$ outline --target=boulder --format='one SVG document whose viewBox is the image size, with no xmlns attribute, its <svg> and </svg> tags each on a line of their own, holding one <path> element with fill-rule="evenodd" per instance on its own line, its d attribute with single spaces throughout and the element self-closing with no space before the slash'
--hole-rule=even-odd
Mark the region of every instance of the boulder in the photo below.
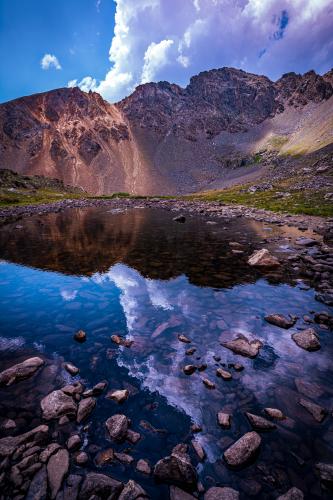
<svg viewBox="0 0 333 500">
<path fill-rule="evenodd" d="M 94 408 L 96 404 L 96 400 L 94 398 L 90 397 L 80 401 L 78 408 L 77 415 L 77 422 L 80 423 L 86 419 L 90 414 Z"/>
<path fill-rule="evenodd" d="M 132 480 L 129 480 L 124 487 L 120 495 L 118 500 L 140 500 L 148 497 L 147 493 L 145 491 L 139 484 Z"/>
<path fill-rule="evenodd" d="M 286 493 L 276 498 L 278 499 L 275 500 L 303 500 L 304 498 L 303 492 L 297 488 L 296 487 L 292 487 L 294 488 L 289 489 Z"/>
<path fill-rule="evenodd" d="M 110 499 L 110 500 L 118 498 L 123 488 L 123 484 L 109 476 L 93 472 L 91 472 L 86 475 L 83 483 L 81 489 L 79 496 L 80 500 L 88 500 L 95 495 L 96 497 L 104 499 Z"/>
<path fill-rule="evenodd" d="M 271 254 L 267 249 L 256 250 L 248 259 L 248 264 L 251 266 L 265 268 L 275 268 L 281 265 L 278 259 L 272 255 Z"/>
<path fill-rule="evenodd" d="M 245 414 L 249 421 L 252 427 L 256 430 L 263 430 L 261 431 L 271 430 L 276 428 L 276 425 L 272 422 L 260 416 L 247 412 Z"/>
<path fill-rule="evenodd" d="M 292 334 L 292 338 L 295 343 L 300 347 L 305 350 L 310 351 L 315 351 L 319 349 L 320 349 L 321 345 L 317 334 L 313 328 L 308 328 L 308 329 Z"/>
<path fill-rule="evenodd" d="M 212 487 L 208 489 L 204 496 L 204 500 L 239 500 L 239 492 L 229 487 Z"/>
<path fill-rule="evenodd" d="M 224 458 L 227 464 L 232 467 L 239 467 L 244 465 L 255 456 L 260 446 L 261 442 L 261 438 L 257 432 L 252 431 L 245 434 L 224 452 Z"/>
<path fill-rule="evenodd" d="M 281 314 L 272 314 L 265 316 L 265 320 L 269 323 L 273 325 L 277 326 L 281 328 L 288 329 L 292 327 L 296 323 L 296 319 L 292 318 L 288 318 Z"/>
<path fill-rule="evenodd" d="M 72 397 L 66 394 L 61 390 L 55 390 L 43 398 L 41 402 L 41 406 L 43 418 L 47 420 L 55 419 L 59 418 L 64 415 L 76 415 L 77 410 L 77 406 Z"/>
<path fill-rule="evenodd" d="M 140 440 L 141 438 L 141 434 L 130 429 L 128 429 L 126 435 L 126 439 L 133 444 L 134 444 Z"/>
<path fill-rule="evenodd" d="M 184 451 L 187 446 L 178 446 L 174 448 L 170 456 L 163 458 L 157 462 L 154 468 L 154 478 L 160 481 L 177 485 L 193 490 L 196 488 L 197 480 L 198 479 L 196 470 L 191 463 L 189 455 Z"/>
<path fill-rule="evenodd" d="M 238 335 L 236 338 L 230 341 L 222 342 L 221 345 L 227 348 L 235 353 L 246 357 L 255 358 L 258 354 L 263 344 L 260 340 L 256 339 L 252 340 L 248 339 L 245 335 Z"/>
<path fill-rule="evenodd" d="M 105 424 L 110 435 L 113 440 L 119 441 L 123 440 L 126 438 L 128 427 L 128 420 L 126 416 L 122 414 L 115 414 L 107 420 Z"/>
<path fill-rule="evenodd" d="M 67 450 L 60 448 L 55 454 L 51 455 L 47 465 L 47 469 L 48 481 L 50 489 L 52 500 L 56 497 L 62 485 L 64 478 L 68 471 L 69 465 L 69 455 Z"/>
<path fill-rule="evenodd" d="M 23 362 L 15 365 L 5 370 L 0 373 L 0 386 L 9 386 L 20 381 L 28 378 L 32 376 L 39 368 L 45 364 L 44 360 L 39 357 L 33 357 L 29 358 Z"/>
</svg>

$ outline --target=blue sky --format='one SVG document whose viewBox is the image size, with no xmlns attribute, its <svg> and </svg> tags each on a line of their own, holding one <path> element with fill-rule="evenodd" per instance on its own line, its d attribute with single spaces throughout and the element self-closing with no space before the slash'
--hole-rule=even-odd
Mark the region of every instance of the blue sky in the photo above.
<svg viewBox="0 0 333 500">
<path fill-rule="evenodd" d="M 68 81 L 75 78 L 82 78 L 89 73 L 93 73 L 98 79 L 103 78 L 110 64 L 108 54 L 114 26 L 115 3 L 111 0 L 104 0 L 98 5 L 95 0 L 0 0 L 0 98 L 2 102 L 21 96 L 54 88 L 66 86 Z M 58 70 L 50 67 L 47 71 L 41 68 L 40 62 L 45 53 L 55 54 L 59 61 L 62 69 Z"/>
<path fill-rule="evenodd" d="M 151 81 L 166 80 L 184 86 L 188 84 L 190 77 L 202 71 L 225 66 L 229 66 L 268 76 L 274 80 L 290 70 L 300 73 L 313 69 L 322 74 L 333 67 L 333 0 L 0 0 L 0 102 L 36 92 L 67 86 L 78 86 L 85 91 L 96 91 L 112 103 L 132 92 L 137 85 Z M 46 64 L 41 68 L 41 60 L 45 57 Z"/>
</svg>

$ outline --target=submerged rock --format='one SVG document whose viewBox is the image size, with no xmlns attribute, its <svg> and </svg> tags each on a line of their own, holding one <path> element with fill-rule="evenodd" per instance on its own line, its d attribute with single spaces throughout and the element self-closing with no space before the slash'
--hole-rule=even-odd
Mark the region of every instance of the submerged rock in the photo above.
<svg viewBox="0 0 333 500">
<path fill-rule="evenodd" d="M 184 450 L 184 448 L 178 445 L 172 452 L 170 456 L 163 458 L 157 462 L 154 468 L 154 477 L 160 481 L 183 486 L 193 490 L 196 488 L 197 478 L 197 474 L 196 470 L 191 463 L 189 455 Z"/>
<path fill-rule="evenodd" d="M 321 423 L 325 418 L 327 414 L 327 410 L 316 404 L 310 401 L 309 401 L 302 398 L 299 400 L 299 404 L 305 408 L 313 417 L 317 422 Z"/>
<path fill-rule="evenodd" d="M 77 413 L 77 422 L 80 423 L 88 417 L 94 408 L 96 404 L 96 400 L 94 398 L 90 397 L 80 401 Z"/>
<path fill-rule="evenodd" d="M 183 334 L 179 334 L 178 336 L 178 340 L 184 343 L 191 343 L 191 340 L 184 335 Z"/>
<path fill-rule="evenodd" d="M 77 410 L 77 406 L 72 397 L 66 394 L 61 390 L 55 390 L 42 399 L 41 404 L 42 413 L 44 419 L 49 420 L 58 418 L 64 415 L 76 415 Z"/>
<path fill-rule="evenodd" d="M 277 420 L 281 420 L 285 419 L 285 416 L 281 410 L 274 408 L 265 408 L 264 410 L 267 415 L 272 418 Z"/>
<path fill-rule="evenodd" d="M 305 350 L 310 351 L 315 351 L 319 349 L 320 349 L 321 345 L 317 334 L 313 328 L 308 328 L 308 329 L 292 334 L 292 338 L 295 343 L 300 347 Z"/>
<path fill-rule="evenodd" d="M 177 487 L 178 486 L 171 485 L 170 488 L 170 496 L 169 494 L 170 500 L 198 500 L 194 496 Z"/>
<path fill-rule="evenodd" d="M 286 493 L 276 498 L 278 499 L 275 500 L 302 500 L 304 499 L 304 495 L 302 491 L 295 487 L 294 487 L 290 489 L 286 492 Z"/>
<path fill-rule="evenodd" d="M 226 342 L 222 342 L 221 345 L 227 348 L 237 354 L 247 357 L 253 358 L 257 356 L 263 344 L 260 340 L 256 339 L 252 340 L 248 339 L 245 335 L 239 335 L 235 339 Z"/>
<path fill-rule="evenodd" d="M 106 397 L 115 401 L 119 404 L 124 402 L 124 401 L 128 399 L 129 393 L 130 392 L 126 389 L 122 390 L 118 390 L 108 393 Z"/>
<path fill-rule="evenodd" d="M 122 414 L 115 414 L 107 420 L 105 424 L 109 433 L 111 437 L 112 438 L 118 441 L 120 441 L 126 438 L 128 427 L 128 420 L 126 416 Z"/>
<path fill-rule="evenodd" d="M 69 455 L 67 450 L 60 448 L 55 454 L 51 455 L 47 465 L 47 469 L 48 481 L 51 493 L 51 498 L 54 499 L 59 491 L 62 485 L 63 480 L 68 471 L 69 465 Z"/>
<path fill-rule="evenodd" d="M 221 411 L 217 413 L 217 417 L 218 423 L 221 427 L 226 428 L 230 428 L 231 426 L 231 415 L 227 413 L 225 413 Z"/>
<path fill-rule="evenodd" d="M 225 370 L 221 368 L 217 368 L 216 373 L 217 376 L 225 380 L 231 380 L 232 378 L 232 377 L 231 373 L 226 370 Z"/>
<path fill-rule="evenodd" d="M 229 487 L 212 487 L 205 493 L 204 498 L 204 500 L 239 500 L 239 492 Z"/>
<path fill-rule="evenodd" d="M 140 500 L 148 497 L 147 493 L 145 491 L 139 484 L 132 480 L 129 480 L 127 484 L 124 487 L 120 495 L 118 500 Z"/>
<path fill-rule="evenodd" d="M 64 363 L 64 367 L 67 372 L 74 376 L 78 374 L 79 372 L 79 368 L 78 368 L 74 365 L 71 363 Z"/>
<path fill-rule="evenodd" d="M 0 386 L 4 385 L 9 386 L 20 381 L 28 378 L 32 376 L 39 368 L 45 364 L 44 360 L 39 357 L 32 357 L 5 370 L 0 373 Z"/>
<path fill-rule="evenodd" d="M 194 373 L 197 369 L 198 368 L 194 365 L 187 365 L 183 368 L 183 372 L 187 375 L 190 375 Z"/>
<path fill-rule="evenodd" d="M 237 467 L 245 465 L 248 461 L 254 457 L 261 444 L 261 437 L 257 432 L 253 431 L 245 434 L 224 452 L 224 458 L 227 464 L 232 467 Z"/>
<path fill-rule="evenodd" d="M 333 483 L 333 464 L 319 463 L 317 463 L 315 467 L 319 474 L 321 480 L 325 482 L 329 482 L 331 486 Z"/>
<path fill-rule="evenodd" d="M 267 430 L 271 430 L 276 428 L 275 424 L 260 416 L 247 412 L 245 414 L 249 421 L 252 427 L 256 430 L 263 430 L 263 431 Z"/>
<path fill-rule="evenodd" d="M 118 498 L 123 488 L 123 484 L 109 476 L 93 472 L 91 472 L 86 475 L 83 483 L 81 489 L 79 496 L 80 500 L 88 500 L 95 496 L 98 498 L 109 499 Z"/>
<path fill-rule="evenodd" d="M 202 379 L 203 384 L 209 389 L 215 389 L 215 384 L 213 382 L 206 378 Z"/>
<path fill-rule="evenodd" d="M 265 316 L 265 320 L 269 323 L 282 328 L 287 329 L 291 328 L 296 323 L 296 319 L 292 318 L 288 318 L 281 314 L 273 314 Z"/>
<path fill-rule="evenodd" d="M 267 268 L 275 268 L 281 265 L 278 259 L 272 255 L 271 254 L 267 249 L 256 250 L 248 259 L 248 264 L 251 266 Z"/>
<path fill-rule="evenodd" d="M 151 469 L 150 465 L 148 461 L 144 459 L 139 459 L 136 465 L 136 469 L 140 472 L 145 474 L 150 475 L 151 471 Z"/>
</svg>

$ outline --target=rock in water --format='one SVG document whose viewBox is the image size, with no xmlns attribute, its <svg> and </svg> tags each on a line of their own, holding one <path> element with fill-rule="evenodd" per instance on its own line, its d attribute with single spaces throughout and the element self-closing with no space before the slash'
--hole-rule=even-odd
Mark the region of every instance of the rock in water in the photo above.
<svg viewBox="0 0 333 500">
<path fill-rule="evenodd" d="M 331 487 L 333 484 L 333 464 L 318 463 L 315 467 L 319 474 L 321 480 L 330 484 Z"/>
<path fill-rule="evenodd" d="M 239 500 L 239 492 L 229 487 L 212 487 L 205 493 L 204 498 L 204 500 Z"/>
<path fill-rule="evenodd" d="M 181 489 L 173 485 L 171 485 L 170 488 L 170 500 L 197 500 L 197 498 Z"/>
<path fill-rule="evenodd" d="M 47 467 L 48 480 L 51 492 L 51 498 L 54 499 L 59 491 L 61 487 L 64 478 L 68 471 L 69 465 L 69 456 L 68 451 L 64 449 L 60 449 L 54 454 L 50 458 L 48 462 Z"/>
<path fill-rule="evenodd" d="M 297 345 L 303 349 L 309 351 L 314 351 L 319 350 L 321 346 L 317 334 L 313 328 L 308 328 L 308 329 L 292 334 L 292 338 Z"/>
<path fill-rule="evenodd" d="M 86 475 L 80 492 L 79 499 L 82 500 L 88 500 L 93 497 L 93 498 L 114 499 L 119 497 L 119 495 L 123 488 L 123 484 L 109 476 L 92 472 L 91 472 Z"/>
<path fill-rule="evenodd" d="M 77 331 L 74 335 L 74 339 L 79 342 L 84 342 L 86 339 L 86 333 L 82 330 Z"/>
<path fill-rule="evenodd" d="M 261 438 L 257 432 L 252 431 L 247 433 L 244 435 L 224 452 L 224 458 L 227 464 L 232 467 L 237 467 L 245 465 L 248 461 L 254 457 L 261 444 Z"/>
<path fill-rule="evenodd" d="M 189 455 L 178 445 L 178 446 L 174 448 L 170 456 L 163 458 L 157 462 L 154 468 L 154 477 L 160 481 L 182 486 L 193 490 L 196 488 L 197 478 L 197 474 L 196 470 L 191 463 Z"/>
<path fill-rule="evenodd" d="M 313 417 L 317 422 L 321 423 L 325 418 L 327 414 L 327 410 L 316 404 L 302 398 L 299 400 L 299 404 L 305 408 Z"/>
<path fill-rule="evenodd" d="M 249 421 L 252 427 L 256 430 L 271 430 L 276 428 L 275 424 L 260 416 L 255 415 L 248 412 L 245 413 L 245 414 Z"/>
<path fill-rule="evenodd" d="M 94 408 L 96 404 L 96 400 L 91 397 L 86 398 L 80 401 L 77 413 L 77 422 L 80 423 L 88 417 Z"/>
<path fill-rule="evenodd" d="M 111 437 L 112 438 L 118 441 L 120 441 L 126 438 L 128 427 L 128 420 L 126 416 L 121 414 L 116 414 L 111 417 L 107 420 L 105 424 L 109 433 Z"/>
<path fill-rule="evenodd" d="M 304 498 L 303 492 L 297 488 L 296 487 L 292 487 L 294 488 L 289 489 L 286 493 L 276 498 L 278 499 L 275 500 L 303 500 Z"/>
<path fill-rule="evenodd" d="M 136 465 L 136 469 L 140 472 L 145 474 L 150 475 L 151 471 L 151 469 L 150 465 L 148 461 L 143 459 L 139 459 Z"/>
<path fill-rule="evenodd" d="M 76 415 L 77 410 L 77 406 L 72 397 L 66 394 L 61 390 L 53 391 L 41 400 L 41 407 L 44 419 L 49 420 L 58 418 L 64 415 Z"/>
<path fill-rule="evenodd" d="M 132 480 L 129 480 L 127 484 L 124 487 L 124 488 L 121 493 L 118 500 L 140 500 L 148 497 L 147 493 L 145 491 L 139 484 Z"/>
<path fill-rule="evenodd" d="M 287 329 L 291 328 L 296 323 L 296 319 L 294 319 L 288 318 L 283 315 L 279 314 L 273 314 L 265 316 L 265 320 L 269 323 L 282 328 Z"/>
<path fill-rule="evenodd" d="M 267 415 L 272 418 L 277 420 L 281 420 L 285 419 L 285 416 L 281 410 L 274 408 L 265 408 L 264 410 Z"/>
<path fill-rule="evenodd" d="M 184 343 L 191 343 L 191 340 L 184 335 L 183 334 L 179 334 L 178 336 L 178 340 Z"/>
<path fill-rule="evenodd" d="M 231 415 L 223 412 L 218 412 L 217 417 L 218 423 L 221 427 L 226 428 L 230 428 L 231 426 Z"/>
<path fill-rule="evenodd" d="M 194 365 L 187 365 L 183 368 L 183 372 L 187 375 L 191 375 L 196 371 L 197 367 Z"/>
<path fill-rule="evenodd" d="M 78 368 L 74 365 L 71 363 L 64 363 L 64 367 L 67 372 L 74 376 L 78 374 L 79 372 L 79 368 Z"/>
<path fill-rule="evenodd" d="M 235 353 L 242 355 L 246 357 L 254 358 L 258 355 L 259 351 L 263 344 L 258 339 L 250 340 L 243 335 L 240 335 L 233 340 L 225 342 L 222 342 L 221 345 L 229 349 Z"/>
<path fill-rule="evenodd" d="M 180 215 L 175 217 L 174 216 L 173 221 L 174 221 L 178 222 L 183 223 L 187 220 L 186 219 L 184 215 Z"/>
<path fill-rule="evenodd" d="M 128 399 L 129 393 L 130 392 L 126 389 L 122 390 L 118 390 L 111 392 L 107 394 L 107 398 L 115 401 L 119 404 L 124 402 L 124 401 Z"/>
<path fill-rule="evenodd" d="M 272 256 L 270 252 L 266 249 L 262 249 L 257 251 L 256 251 L 250 256 L 248 260 L 248 264 L 255 267 L 270 268 L 275 268 L 281 265 L 279 261 L 276 257 Z"/>
<path fill-rule="evenodd" d="M 205 459 L 206 455 L 205 451 L 199 442 L 195 440 L 192 440 L 191 442 L 194 449 L 200 461 L 202 461 Z"/>
<path fill-rule="evenodd" d="M 30 484 L 29 489 L 25 498 L 27 500 L 47 500 L 47 470 L 45 464 L 35 475 L 32 480 Z"/>
<path fill-rule="evenodd" d="M 33 357 L 28 359 L 21 363 L 15 365 L 7 369 L 0 373 L 0 386 L 4 385 L 9 386 L 22 380 L 26 379 L 30 377 L 45 363 L 44 360 L 39 357 Z"/>
<path fill-rule="evenodd" d="M 221 368 L 217 368 L 216 373 L 217 376 L 220 377 L 225 380 L 231 380 L 232 378 L 232 377 L 231 373 L 226 370 L 225 370 Z"/>
</svg>

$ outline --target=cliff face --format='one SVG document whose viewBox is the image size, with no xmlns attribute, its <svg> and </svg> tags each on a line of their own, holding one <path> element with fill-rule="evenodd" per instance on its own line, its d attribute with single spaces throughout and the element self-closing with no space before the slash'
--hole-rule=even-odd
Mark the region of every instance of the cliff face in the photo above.
<svg viewBox="0 0 333 500">
<path fill-rule="evenodd" d="M 332 141 L 331 127 L 327 130 L 326 123 L 331 122 L 333 111 L 333 82 L 332 71 L 323 76 L 311 71 L 303 75 L 288 73 L 274 83 L 265 77 L 230 68 L 222 68 L 201 73 L 191 78 L 189 85 L 184 89 L 168 82 L 151 83 L 139 86 L 129 97 L 114 105 L 108 103 L 95 93 L 84 93 L 79 88 L 61 89 L 25 97 L 0 105 L 0 168 L 9 168 L 27 175 L 37 174 L 60 179 L 66 184 L 82 187 L 86 191 L 99 194 L 120 191 L 143 194 L 189 192 L 209 186 L 213 182 L 222 182 L 234 160 L 256 152 L 259 147 L 270 147 L 270 137 L 283 137 L 283 148 L 292 136 L 294 148 L 300 134 L 300 122 L 305 131 L 311 128 L 304 151 L 315 149 Z M 310 124 L 321 115 L 325 122 L 323 127 L 318 127 L 318 137 Z"/>
</svg>

